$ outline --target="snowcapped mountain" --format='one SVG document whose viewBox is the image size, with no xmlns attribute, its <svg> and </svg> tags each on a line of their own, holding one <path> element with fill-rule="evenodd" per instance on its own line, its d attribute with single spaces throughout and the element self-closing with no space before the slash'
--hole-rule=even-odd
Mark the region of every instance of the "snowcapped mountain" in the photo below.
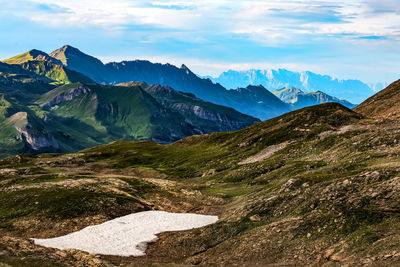
<svg viewBox="0 0 400 267">
<path fill-rule="evenodd" d="M 366 84 L 358 80 L 342 80 L 326 75 L 317 74 L 309 71 L 301 72 L 294 72 L 284 69 L 273 70 L 273 69 L 264 70 L 250 69 L 252 70 L 242 71 L 228 70 L 215 78 L 211 77 L 207 77 L 227 88 L 245 87 L 248 85 L 262 85 L 271 91 L 278 89 L 295 87 L 307 92 L 316 91 L 318 90 L 341 99 L 345 99 L 354 103 L 359 103 L 375 93 L 367 84 Z"/>
</svg>

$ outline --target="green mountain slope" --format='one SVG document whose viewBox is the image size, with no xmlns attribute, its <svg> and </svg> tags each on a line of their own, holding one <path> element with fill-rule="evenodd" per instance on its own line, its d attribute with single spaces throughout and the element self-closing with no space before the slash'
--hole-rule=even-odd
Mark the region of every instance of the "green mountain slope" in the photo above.
<svg viewBox="0 0 400 267">
<path fill-rule="evenodd" d="M 259 121 L 259 120 L 243 114 L 231 108 L 218 105 L 196 98 L 194 95 L 177 91 L 167 86 L 153 85 L 148 85 L 143 82 L 131 82 L 127 83 L 121 84 L 118 85 L 133 87 L 139 86 L 166 108 L 181 115 L 188 124 L 199 134 L 210 132 L 232 131 L 246 127 Z"/>
<path fill-rule="evenodd" d="M 17 95 L 21 99 L 33 99 L 41 94 L 45 93 L 55 88 L 53 84 L 55 81 L 24 69 L 19 65 L 11 65 L 0 62 L 0 92 L 6 92 L 14 96 Z"/>
<path fill-rule="evenodd" d="M 0 157 L 21 153 L 60 152 L 72 152 L 117 140 L 133 140 L 148 139 L 164 143 L 172 142 L 190 135 L 219 131 L 228 131 L 240 129 L 259 121 L 258 120 L 231 109 L 203 101 L 194 97 L 177 92 L 172 89 L 154 86 L 133 85 L 129 86 L 104 86 L 95 84 L 75 83 L 70 83 L 54 88 L 54 80 L 46 78 L 44 73 L 37 75 L 35 71 L 29 72 L 20 65 L 9 65 L 3 63 L 4 88 L 0 86 L 0 92 L 2 99 L 1 113 L 3 117 L 0 132 L 0 142 L 4 145 Z M 168 94 L 160 94 L 165 89 Z M 18 122 L 24 122 L 21 127 Z"/>
<path fill-rule="evenodd" d="M 256 266 L 334 266 L 338 265 L 359 266 L 396 266 L 400 256 L 400 228 L 399 205 L 400 201 L 399 164 L 400 144 L 394 141 L 398 136 L 398 128 L 389 121 L 373 121 L 337 103 L 329 103 L 298 110 L 235 132 L 191 136 L 169 145 L 162 145 L 148 141 L 125 142 L 119 141 L 85 150 L 74 154 L 29 156 L 23 155 L 0 160 L 0 176 L 3 191 L 0 195 L 0 238 L 3 252 L 0 258 L 9 263 L 40 263 L 81 265 L 89 263 L 100 265 L 156 265 L 175 264 L 217 266 L 227 265 Z M 149 246 L 144 257 L 102 257 L 72 250 L 62 251 L 34 246 L 27 238 L 60 236 L 119 216 L 150 209 L 178 212 L 194 212 L 219 215 L 218 223 L 203 228 L 180 232 L 162 233 L 158 241 Z"/>
<path fill-rule="evenodd" d="M 166 142 L 178 139 L 190 134 L 190 126 L 181 123 L 184 119 L 166 110 L 150 96 L 138 87 L 117 87 L 94 85 L 74 84 L 55 89 L 57 91 L 53 99 L 48 98 L 55 93 L 52 91 L 43 96 L 38 103 L 48 110 L 52 110 L 52 113 L 60 117 L 67 118 L 73 118 L 83 122 L 105 135 L 107 140 L 124 139 L 132 140 L 139 139 L 149 139 L 158 140 Z M 49 99 L 48 102 L 43 101 Z"/>
<path fill-rule="evenodd" d="M 3 60 L 4 63 L 11 64 L 22 64 L 26 62 L 33 61 L 50 61 L 56 64 L 62 64 L 62 62 L 54 58 L 53 58 L 44 52 L 39 50 L 34 49 L 21 54 L 16 56 L 9 59 Z"/>
<path fill-rule="evenodd" d="M 69 69 L 65 68 L 60 60 L 55 59 L 44 52 L 37 50 L 30 50 L 30 51 L 9 59 L 1 61 L 4 63 L 11 64 L 16 64 L 20 65 L 24 69 L 49 78 L 60 83 L 65 83 L 84 82 L 88 83 L 93 82 L 91 79 L 80 73 Z"/>
</svg>

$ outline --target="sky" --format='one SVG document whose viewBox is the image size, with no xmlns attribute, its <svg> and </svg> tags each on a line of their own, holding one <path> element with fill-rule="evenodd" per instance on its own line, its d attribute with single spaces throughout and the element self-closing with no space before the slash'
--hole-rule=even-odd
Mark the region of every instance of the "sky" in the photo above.
<svg viewBox="0 0 400 267">
<path fill-rule="evenodd" d="M 242 70 L 253 69 L 284 68 L 295 71 L 311 71 L 344 79 L 359 79 L 368 83 L 391 82 L 400 78 L 400 0 L 348 0 L 344 1 L 322 0 L 291 0 L 263 1 L 257 0 L 235 1 L 229 0 L 146 1 L 124 0 L 0 0 L 0 59 L 5 59 L 35 48 L 48 53 L 66 44 L 76 47 L 82 51 L 98 58 L 104 62 L 139 59 L 147 59 L 154 62 L 171 63 L 179 66 L 184 64 L 197 74 L 216 76 L 220 73 L 229 69 Z"/>
</svg>

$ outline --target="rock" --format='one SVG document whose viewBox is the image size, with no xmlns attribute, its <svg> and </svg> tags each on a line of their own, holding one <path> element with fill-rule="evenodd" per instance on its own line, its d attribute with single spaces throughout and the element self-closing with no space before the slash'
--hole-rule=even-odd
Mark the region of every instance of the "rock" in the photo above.
<svg viewBox="0 0 400 267">
<path fill-rule="evenodd" d="M 202 174 L 202 177 L 213 175 L 217 172 L 216 171 L 215 169 L 211 169 L 206 171 Z"/>
<path fill-rule="evenodd" d="M 52 100 L 41 105 L 41 107 L 46 107 L 50 108 L 55 106 L 66 101 L 69 101 L 79 96 L 88 94 L 92 91 L 87 87 L 82 85 L 74 88 L 72 88 L 60 94 L 54 98 Z"/>
<path fill-rule="evenodd" d="M 327 249 L 324 253 L 324 257 L 327 259 L 329 259 L 332 254 L 333 256 L 333 254 L 335 250 L 334 248 L 330 248 L 332 249 Z"/>
<path fill-rule="evenodd" d="M 17 170 L 16 169 L 6 168 L 4 169 L 0 169 L 0 175 L 13 175 L 17 174 Z"/>
<path fill-rule="evenodd" d="M 257 222 L 261 221 L 261 217 L 257 214 L 250 216 L 249 220 L 250 219 L 252 221 Z"/>
<path fill-rule="evenodd" d="M 333 261 L 342 262 L 344 260 L 344 256 L 345 257 L 343 252 L 341 252 L 343 251 L 339 252 L 331 256 L 330 259 Z"/>
</svg>

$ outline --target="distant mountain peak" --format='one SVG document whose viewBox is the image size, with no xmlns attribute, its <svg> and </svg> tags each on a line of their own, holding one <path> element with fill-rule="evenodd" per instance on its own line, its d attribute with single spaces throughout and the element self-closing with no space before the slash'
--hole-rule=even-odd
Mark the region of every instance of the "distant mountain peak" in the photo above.
<svg viewBox="0 0 400 267">
<path fill-rule="evenodd" d="M 193 72 L 184 64 L 182 64 L 180 69 L 184 70 L 186 73 L 187 74 L 193 74 Z"/>
<path fill-rule="evenodd" d="M 64 46 L 56 50 L 57 51 L 68 53 L 78 54 L 82 54 L 87 55 L 83 53 L 83 52 L 76 48 L 70 45 L 64 45 Z"/>
<path fill-rule="evenodd" d="M 87 59 L 89 58 L 96 61 L 101 62 L 101 61 L 96 58 L 86 54 L 80 50 L 72 46 L 68 45 L 64 45 L 64 46 L 50 53 L 49 55 L 63 62 L 63 64 L 68 65 L 71 56 L 77 57 L 81 57 L 83 59 Z"/>
<path fill-rule="evenodd" d="M 88 76 L 94 77 L 95 80 L 100 81 L 102 80 L 101 73 L 104 72 L 104 64 L 98 59 L 84 53 L 78 49 L 69 45 L 64 45 L 64 46 L 50 53 L 50 56 L 62 62 L 62 64 L 68 67 L 69 69 L 80 72 Z"/>
<path fill-rule="evenodd" d="M 266 89 L 263 85 L 259 84 L 260 85 L 249 85 L 245 88 L 251 89 L 255 88 L 260 89 L 265 89 L 266 91 Z"/>
</svg>

